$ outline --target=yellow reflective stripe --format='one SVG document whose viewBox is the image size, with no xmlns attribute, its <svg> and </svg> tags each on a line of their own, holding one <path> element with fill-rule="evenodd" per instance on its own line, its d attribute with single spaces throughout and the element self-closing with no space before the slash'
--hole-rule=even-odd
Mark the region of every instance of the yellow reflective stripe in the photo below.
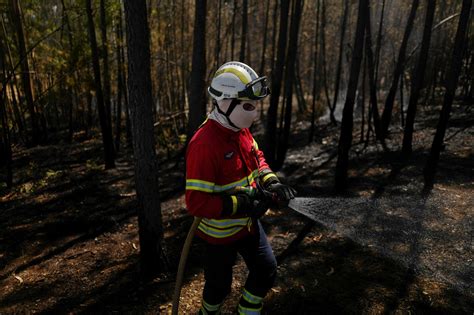
<svg viewBox="0 0 474 315">
<path fill-rule="evenodd" d="M 262 180 L 262 183 L 264 183 L 269 179 L 273 177 L 275 177 L 277 179 L 279 178 L 273 173 L 269 173 L 265 175 Z"/>
<path fill-rule="evenodd" d="M 238 204 L 238 200 L 237 200 L 236 196 L 232 195 L 231 197 L 232 201 L 232 215 L 236 215 L 235 214 L 237 211 Z"/>
<path fill-rule="evenodd" d="M 214 192 L 215 183 L 210 182 L 196 179 L 187 179 L 186 182 L 186 190 L 195 190 L 207 192 Z"/>
<path fill-rule="evenodd" d="M 258 149 L 259 151 L 259 147 L 258 144 L 254 138 L 253 140 L 253 145 L 257 151 Z"/>
<path fill-rule="evenodd" d="M 247 218 L 227 219 L 211 219 L 203 218 L 202 221 L 205 224 L 210 227 L 223 230 L 224 229 L 226 229 L 237 226 L 244 226 L 248 223 L 249 219 L 249 218 L 245 217 Z"/>
<path fill-rule="evenodd" d="M 222 192 L 238 186 L 249 186 L 246 184 L 252 184 L 258 176 L 259 175 L 258 170 L 259 169 L 256 169 L 246 177 L 243 178 L 237 181 L 224 185 L 215 185 L 215 192 Z"/>
<path fill-rule="evenodd" d="M 186 179 L 186 190 L 194 190 L 206 192 L 211 193 L 218 193 L 223 192 L 235 187 L 242 186 L 247 186 L 252 184 L 259 175 L 258 168 L 251 173 L 247 176 L 240 179 L 234 182 L 224 185 L 217 185 L 214 183 L 206 181 L 195 179 Z"/>
<path fill-rule="evenodd" d="M 243 226 L 239 226 L 232 228 L 224 230 L 220 230 L 212 228 L 208 226 L 207 226 L 201 222 L 201 223 L 198 227 L 199 230 L 208 235 L 215 238 L 225 238 L 234 235 L 240 231 L 244 228 Z"/>
<path fill-rule="evenodd" d="M 249 83 L 249 81 L 244 74 L 240 71 L 234 68 L 225 68 L 216 72 L 215 77 L 224 73 L 231 73 L 238 77 L 244 85 L 248 83 Z"/>
<path fill-rule="evenodd" d="M 241 315 L 260 315 L 261 313 L 262 307 L 256 308 L 252 308 L 244 307 L 239 304 L 238 309 L 238 314 Z"/>
<path fill-rule="evenodd" d="M 218 304 L 214 305 L 207 303 L 203 298 L 202 303 L 202 305 L 205 310 L 208 311 L 215 312 L 219 310 L 221 305 L 222 304 Z"/>
<path fill-rule="evenodd" d="M 263 298 L 252 294 L 247 290 L 244 288 L 242 295 L 243 299 L 252 304 L 258 304 L 262 302 L 263 300 Z"/>
</svg>

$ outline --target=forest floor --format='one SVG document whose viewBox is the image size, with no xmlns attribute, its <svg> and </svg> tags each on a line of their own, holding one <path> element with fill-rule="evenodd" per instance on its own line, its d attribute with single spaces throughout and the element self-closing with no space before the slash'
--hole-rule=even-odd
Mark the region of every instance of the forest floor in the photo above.
<svg viewBox="0 0 474 315">
<path fill-rule="evenodd" d="M 115 169 L 103 170 L 100 139 L 78 139 L 72 144 L 47 145 L 29 149 L 17 147 L 14 152 L 15 187 L 11 191 L 0 190 L 0 314 L 23 313 L 109 313 L 166 314 L 170 312 L 175 270 L 164 273 L 152 282 L 144 284 L 139 281 L 139 246 L 132 161 L 127 153 L 120 154 Z M 439 211 L 436 219 L 397 213 L 394 209 L 381 207 L 379 211 L 388 215 L 399 214 L 407 220 L 419 220 L 415 225 L 433 232 L 418 242 L 385 247 L 415 257 L 407 261 L 381 251 L 366 238 L 352 237 L 340 223 L 334 224 L 316 223 L 299 245 L 288 252 L 288 247 L 309 220 L 301 215 L 289 210 L 269 211 L 262 220 L 275 254 L 281 258 L 276 284 L 265 300 L 265 314 L 386 314 L 472 314 L 474 310 L 473 230 L 474 188 L 474 118 L 467 106 L 455 106 L 440 161 L 436 184 L 430 194 L 435 197 L 425 212 Z M 346 197 L 384 198 L 397 200 L 420 199 L 423 189 L 422 170 L 428 154 L 437 119 L 436 111 L 415 126 L 413 158 L 403 163 L 398 158 L 402 134 L 402 129 L 392 129 L 389 146 L 393 153 L 384 154 L 380 146 L 357 144 L 359 131 L 356 123 L 350 166 L 350 188 Z M 297 123 L 285 164 L 279 176 L 298 190 L 300 196 L 332 197 L 332 192 L 339 128 L 325 124 L 319 125 L 316 141 L 307 146 L 307 123 Z M 183 242 L 192 220 L 186 213 L 183 192 L 183 162 L 172 160 L 160 164 L 162 207 L 168 258 L 171 266 L 177 266 Z M 198 310 L 203 286 L 202 257 L 202 243 L 195 241 L 191 251 L 182 292 L 180 314 L 195 314 Z M 233 291 L 226 301 L 223 313 L 232 313 L 235 309 L 246 273 L 244 264 L 240 258 L 234 269 Z M 433 207 L 439 200 L 441 207 Z M 452 269 L 455 274 L 443 272 Z"/>
</svg>

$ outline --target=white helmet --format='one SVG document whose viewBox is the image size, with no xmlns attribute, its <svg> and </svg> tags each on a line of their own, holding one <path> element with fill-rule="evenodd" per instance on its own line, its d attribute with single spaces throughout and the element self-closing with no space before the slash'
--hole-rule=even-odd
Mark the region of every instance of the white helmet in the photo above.
<svg viewBox="0 0 474 315">
<path fill-rule="evenodd" d="M 267 85 L 266 76 L 258 77 L 257 73 L 250 67 L 242 62 L 232 61 L 224 64 L 217 70 L 208 89 L 209 94 L 217 101 L 225 99 L 256 100 L 262 99 L 270 94 L 270 91 Z"/>
</svg>

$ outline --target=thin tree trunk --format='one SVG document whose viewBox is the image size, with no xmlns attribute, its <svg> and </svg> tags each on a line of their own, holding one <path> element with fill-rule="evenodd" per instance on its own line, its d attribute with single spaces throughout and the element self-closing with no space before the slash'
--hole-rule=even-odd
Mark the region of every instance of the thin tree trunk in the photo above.
<svg viewBox="0 0 474 315">
<path fill-rule="evenodd" d="M 122 58 L 123 31 L 122 28 L 122 20 L 121 7 L 119 17 L 117 21 L 116 30 L 116 47 L 117 69 L 117 100 L 116 121 L 115 128 L 116 126 L 115 141 L 115 146 L 116 152 L 119 152 L 120 148 L 122 125 L 122 111 L 123 93 L 124 87 L 123 70 L 122 72 L 124 61 Z"/>
<path fill-rule="evenodd" d="M 321 54 L 321 50 L 318 45 L 319 41 L 319 32 L 320 14 L 321 16 L 320 9 L 320 0 L 317 0 L 316 25 L 315 30 L 314 41 L 313 46 L 314 44 L 313 61 L 313 80 L 312 93 L 311 116 L 311 126 L 309 136 L 309 143 L 313 142 L 315 132 L 316 112 L 316 103 L 319 99 L 319 94 L 320 90 L 319 85 L 318 76 L 320 64 L 318 61 Z"/>
<path fill-rule="evenodd" d="M 328 78 L 327 68 L 326 63 L 326 37 L 325 33 L 326 25 L 326 4 L 325 0 L 322 0 L 321 11 L 322 9 L 321 28 L 321 42 L 322 58 L 323 80 L 326 99 L 327 105 L 329 110 L 329 114 L 330 120 L 333 125 L 337 125 L 337 122 L 335 118 L 335 108 L 337 107 L 332 107 L 329 95 Z"/>
<path fill-rule="evenodd" d="M 393 105 L 395 98 L 400 76 L 403 75 L 403 70 L 405 61 L 406 51 L 408 43 L 409 38 L 412 30 L 415 18 L 417 9 L 419 4 L 419 0 L 413 0 L 410 12 L 404 34 L 402 42 L 400 48 L 397 62 L 395 68 L 390 89 L 386 99 L 381 121 L 382 133 L 384 140 L 387 136 L 392 114 Z M 401 88 L 403 91 L 403 84 Z"/>
<path fill-rule="evenodd" d="M 234 0 L 233 4 L 232 19 L 231 25 L 232 25 L 231 45 L 231 60 L 234 60 L 234 52 L 235 34 L 235 23 L 237 11 L 237 7 L 238 1 L 236 0 Z"/>
<path fill-rule="evenodd" d="M 205 86 L 206 87 L 206 17 L 207 7 L 207 0 L 195 0 L 195 16 L 194 31 L 193 48 L 192 67 L 190 81 L 189 108 L 188 135 L 188 142 L 195 131 L 204 120 L 206 115 L 206 108 L 207 102 Z"/>
<path fill-rule="evenodd" d="M 106 0 L 100 0 L 100 23 L 102 44 L 103 70 L 103 88 L 104 102 L 106 114 L 106 122 L 108 125 L 110 130 L 112 130 L 112 125 L 111 102 L 111 90 L 110 77 L 108 51 L 107 28 L 107 20 L 105 6 L 106 8 Z"/>
<path fill-rule="evenodd" d="M 275 165 L 276 159 L 276 147 L 277 145 L 275 137 L 277 130 L 277 125 L 278 107 L 281 90 L 285 60 L 285 56 L 287 39 L 288 17 L 290 1 L 288 0 L 282 0 L 280 8 L 280 19 L 277 55 L 275 66 L 272 73 L 272 86 L 271 88 L 272 92 L 270 96 L 270 104 L 267 116 L 267 125 L 265 134 L 266 136 L 266 143 L 265 154 L 267 161 L 271 166 Z"/>
<path fill-rule="evenodd" d="M 405 124 L 404 119 L 404 92 L 403 94 L 404 88 L 404 76 L 403 73 L 400 77 L 400 113 L 401 125 L 403 128 Z"/>
<path fill-rule="evenodd" d="M 436 0 L 427 0 L 427 9 L 423 34 L 422 44 L 418 61 L 415 70 L 411 87 L 411 92 L 407 112 L 402 148 L 402 152 L 405 157 L 410 156 L 412 152 L 412 141 L 417 105 L 424 78 L 429 49 L 434 15 L 436 4 Z"/>
<path fill-rule="evenodd" d="M 348 159 L 352 142 L 353 120 L 353 109 L 361 64 L 363 52 L 364 36 L 367 20 L 368 4 L 368 0 L 359 0 L 358 15 L 353 47 L 354 47 L 346 98 L 343 110 L 343 115 L 341 125 L 341 129 L 338 150 L 338 158 L 336 166 L 335 183 L 335 187 L 337 191 L 341 191 L 345 189 L 347 185 Z"/>
<path fill-rule="evenodd" d="M 11 0 L 12 15 L 12 19 L 15 25 L 18 41 L 18 47 L 21 63 L 22 81 L 24 89 L 27 106 L 29 112 L 32 130 L 31 131 L 31 145 L 35 146 L 39 144 L 39 140 L 40 132 L 38 122 L 37 113 L 34 102 L 34 93 L 29 66 L 26 46 L 26 42 L 23 25 L 23 17 L 20 5 L 19 0 Z"/>
<path fill-rule="evenodd" d="M 361 125 L 360 142 L 363 143 L 364 141 L 365 118 L 365 108 L 366 88 L 366 80 L 367 60 L 367 55 L 364 55 L 363 64 L 364 64 L 363 69 L 362 79 L 361 90 L 362 88 L 361 97 Z"/>
<path fill-rule="evenodd" d="M 276 62 L 275 58 L 277 49 L 276 44 L 277 25 L 278 23 L 278 14 L 279 2 L 274 0 L 273 24 L 272 39 L 272 49 L 271 64 L 270 69 L 275 69 L 275 62 Z"/>
<path fill-rule="evenodd" d="M 348 0 L 342 0 L 343 12 L 341 23 L 341 30 L 339 44 L 339 52 L 337 64 L 335 84 L 334 92 L 334 96 L 332 105 L 330 109 L 333 113 L 337 104 L 339 91 L 341 74 L 342 64 L 342 59 L 344 48 L 344 37 L 346 29 L 348 12 L 349 6 Z M 335 124 L 335 120 L 334 115 L 330 116 L 332 124 Z"/>
<path fill-rule="evenodd" d="M 240 50 L 239 59 L 241 62 L 245 62 L 245 53 L 247 38 L 248 18 L 248 0 L 243 0 L 242 15 L 242 20 L 241 39 Z"/>
<path fill-rule="evenodd" d="M 463 0 L 462 7 L 454 43 L 451 64 L 448 69 L 447 80 L 445 80 L 446 89 L 444 99 L 443 106 L 441 111 L 437 128 L 433 141 L 430 154 L 424 169 L 425 187 L 430 189 L 433 185 L 438 162 L 443 143 L 444 138 L 457 86 L 462 65 L 464 49 L 466 44 L 466 35 L 469 19 L 470 11 L 472 4 L 472 0 Z"/>
<path fill-rule="evenodd" d="M 268 26 L 269 15 L 270 7 L 270 0 L 267 0 L 266 4 L 264 28 L 263 35 L 262 49 L 260 65 L 259 75 L 263 75 L 265 70 L 265 62 L 267 42 Z"/>
<path fill-rule="evenodd" d="M 6 80 L 7 76 L 5 52 L 3 42 L 0 38 L 0 67 L 2 71 L 3 78 L 2 79 L 2 88 L 0 98 L 0 120 L 2 132 L 2 137 L 0 140 L 0 162 L 1 160 L 0 166 L 4 165 L 6 169 L 6 176 L 5 181 L 7 188 L 11 188 L 13 183 L 12 160 L 12 154 L 10 132 L 6 107 Z"/>
<path fill-rule="evenodd" d="M 104 148 L 105 166 L 106 169 L 113 168 L 115 167 L 113 142 L 112 133 L 110 126 L 107 122 L 107 116 L 104 104 L 104 98 L 102 90 L 99 56 L 96 37 L 93 17 L 91 0 L 86 0 L 86 10 L 88 21 L 88 26 L 89 38 L 91 47 L 96 95 L 97 104 Z"/>
<path fill-rule="evenodd" d="M 387 150 L 385 142 L 381 134 L 380 119 L 378 110 L 377 95 L 377 90 L 375 78 L 374 59 L 372 50 L 371 29 L 370 7 L 367 7 L 367 23 L 366 21 L 365 48 L 367 61 L 369 82 L 370 94 L 370 103 L 371 103 L 376 139 L 380 141 L 384 149 Z"/>
<path fill-rule="evenodd" d="M 152 111 L 153 102 L 152 97 L 149 34 L 147 19 L 146 0 L 125 0 L 126 33 L 128 52 L 128 85 L 130 100 L 131 117 L 134 143 L 133 142 L 135 165 L 135 179 L 138 202 L 138 215 L 140 246 L 140 257 L 141 275 L 146 280 L 151 280 L 166 268 L 166 259 L 164 252 L 162 218 L 159 191 L 158 164 L 155 149 L 155 143 L 153 126 Z"/>
<path fill-rule="evenodd" d="M 217 11 L 218 9 L 217 15 L 218 13 L 217 22 L 217 32 L 216 39 L 215 58 L 215 68 L 216 70 L 219 66 L 220 64 L 220 60 L 221 40 L 221 4 L 222 0 L 217 0 L 218 4 L 218 6 Z"/>
<path fill-rule="evenodd" d="M 286 102 L 284 116 L 284 123 L 282 133 L 282 137 L 277 145 L 277 157 L 275 165 L 276 170 L 280 169 L 285 160 L 288 147 L 291 124 L 292 112 L 293 81 L 295 77 L 294 73 L 295 73 L 297 53 L 298 41 L 299 26 L 301 18 L 303 4 L 303 0 L 294 0 L 293 4 L 291 21 L 288 46 L 293 48 L 288 50 L 285 71 L 285 94 Z"/>
<path fill-rule="evenodd" d="M 382 34 L 384 18 L 385 7 L 386 1 L 382 0 L 382 6 L 380 18 L 379 23 L 378 33 L 376 41 L 375 56 L 375 64 L 374 75 L 374 79 L 377 84 L 378 81 L 378 76 L 379 70 L 380 56 L 382 40 Z"/>
</svg>

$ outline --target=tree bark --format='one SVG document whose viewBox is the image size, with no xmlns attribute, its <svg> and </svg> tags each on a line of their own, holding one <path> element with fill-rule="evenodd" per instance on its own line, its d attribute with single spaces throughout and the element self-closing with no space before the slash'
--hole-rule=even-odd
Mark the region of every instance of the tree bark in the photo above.
<svg viewBox="0 0 474 315">
<path fill-rule="evenodd" d="M 436 0 L 427 0 L 427 8 L 422 43 L 419 58 L 413 75 L 413 79 L 411 87 L 411 92 L 407 111 L 406 122 L 404 132 L 402 150 L 403 155 L 406 157 L 410 156 L 412 152 L 412 141 L 417 105 L 424 78 L 427 61 L 434 15 L 436 4 Z"/>
<path fill-rule="evenodd" d="M 367 61 L 369 82 L 370 101 L 371 105 L 376 139 L 380 141 L 384 149 L 387 150 L 385 142 L 381 135 L 380 118 L 378 110 L 377 92 L 377 88 L 375 78 L 374 55 L 373 57 L 371 34 L 371 28 L 370 7 L 367 7 L 367 23 L 366 21 L 365 48 Z"/>
<path fill-rule="evenodd" d="M 122 28 L 122 15 L 121 11 L 122 9 L 120 6 L 120 13 L 117 21 L 116 30 L 116 47 L 117 69 L 117 99 L 116 120 L 115 125 L 116 129 L 115 136 L 115 149 L 118 153 L 120 149 L 121 136 L 122 130 L 122 112 L 123 94 L 124 86 L 123 69 L 123 65 L 125 61 L 122 58 L 123 31 Z"/>
<path fill-rule="evenodd" d="M 339 52 L 337 64 L 335 84 L 334 92 L 334 96 L 332 106 L 329 110 L 333 113 L 335 109 L 337 104 L 340 85 L 341 72 L 342 66 L 342 59 L 344 48 L 344 38 L 346 29 L 347 21 L 348 9 L 349 5 L 348 0 L 342 0 L 343 4 L 343 13 L 341 23 L 341 30 L 339 44 Z M 336 122 L 333 114 L 329 117 L 334 125 Z"/>
<path fill-rule="evenodd" d="M 431 151 L 424 169 L 425 188 L 431 189 L 433 185 L 438 162 L 443 143 L 444 138 L 457 86 L 462 65 L 464 50 L 466 43 L 466 36 L 469 19 L 470 11 L 472 4 L 472 0 L 463 0 L 461 12 L 455 37 L 451 63 L 448 69 L 447 79 L 445 81 L 445 94 L 442 109 L 440 115 L 436 133 L 433 140 Z"/>
<path fill-rule="evenodd" d="M 126 23 L 126 33 L 128 52 L 128 85 L 132 127 L 135 168 L 135 179 L 138 202 L 138 216 L 139 228 L 141 276 L 148 281 L 164 270 L 166 266 L 163 248 L 163 233 L 161 209 L 159 195 L 158 165 L 155 150 L 155 143 L 153 127 L 152 110 L 153 103 L 152 98 L 150 57 L 150 44 L 147 17 L 146 0 L 124 0 Z"/>
<path fill-rule="evenodd" d="M 91 0 L 85 0 L 88 23 L 89 38 L 91 47 L 94 76 L 96 95 L 97 104 L 104 148 L 105 164 L 105 169 L 113 168 L 115 167 L 113 142 L 112 133 L 110 126 L 107 122 L 107 116 L 104 104 L 104 98 L 102 89 L 99 56 L 95 31 L 95 29 L 92 11 L 92 5 Z"/>
<path fill-rule="evenodd" d="M 284 113 L 284 123 L 282 133 L 282 137 L 277 144 L 277 156 L 274 170 L 277 170 L 281 168 L 285 160 L 288 147 L 291 124 L 292 112 L 293 81 L 295 77 L 295 67 L 297 54 L 299 26 L 300 22 L 303 4 L 303 0 L 294 0 L 293 4 L 290 29 L 288 46 L 293 48 L 288 50 L 285 71 L 285 81 L 284 85 L 285 89 L 285 97 L 286 101 Z"/>
<path fill-rule="evenodd" d="M 410 12 L 404 34 L 402 42 L 400 48 L 397 61 L 394 72 L 390 89 L 386 99 L 381 121 L 382 137 L 385 139 L 387 136 L 392 114 L 393 105 L 395 98 L 397 90 L 400 77 L 403 73 L 404 66 L 406 53 L 408 42 L 413 26 L 416 14 L 417 9 L 419 4 L 419 0 L 413 0 Z M 403 86 L 400 88 L 403 89 Z"/>
<path fill-rule="evenodd" d="M 242 20 L 241 39 L 240 48 L 239 61 L 244 62 L 245 62 L 245 55 L 247 38 L 248 20 L 248 0 L 243 0 L 242 15 Z"/>
<path fill-rule="evenodd" d="M 192 67 L 190 81 L 189 109 L 188 132 L 188 142 L 195 131 L 204 120 L 206 115 L 206 106 L 207 102 L 206 91 L 206 22 L 207 0 L 195 0 L 195 14 L 194 33 L 193 46 Z"/>
<path fill-rule="evenodd" d="M 106 114 L 106 122 L 108 125 L 110 130 L 112 130 L 112 126 L 111 97 L 111 90 L 110 77 L 109 64 L 108 51 L 107 28 L 107 22 L 106 11 L 105 9 L 106 5 L 105 0 L 100 0 L 100 23 L 102 44 L 103 70 L 103 86 L 104 102 Z"/>
<path fill-rule="evenodd" d="M 339 142 L 338 147 L 338 157 L 336 166 L 335 181 L 335 187 L 336 191 L 343 191 L 347 185 L 348 157 L 352 142 L 353 120 L 353 109 L 361 64 L 363 52 L 364 36 L 367 20 L 368 4 L 368 0 L 359 0 L 359 4 L 356 31 L 354 39 L 354 49 L 352 58 L 347 92 L 343 112 Z"/>
<path fill-rule="evenodd" d="M 317 0 L 316 15 L 316 22 L 314 39 L 313 66 L 313 78 L 312 93 L 311 116 L 311 125 L 308 142 L 310 143 L 313 142 L 316 126 L 316 103 L 319 99 L 320 85 L 318 80 L 318 76 L 320 65 L 319 58 L 321 55 L 321 50 L 318 45 L 319 41 L 319 33 L 320 15 L 321 17 L 320 8 L 320 0 Z"/>
<path fill-rule="evenodd" d="M 270 105 L 268 110 L 266 132 L 265 131 L 266 141 L 265 156 L 268 163 L 273 167 L 276 161 L 276 147 L 277 145 L 275 137 L 277 130 L 277 125 L 278 107 L 284 70 L 287 37 L 288 19 L 290 0 L 282 0 L 280 8 L 280 20 L 278 41 L 277 56 L 275 66 L 272 75 L 272 83 L 271 88 L 272 92 L 270 96 Z"/>
<path fill-rule="evenodd" d="M 0 112 L 1 134 L 2 136 L 0 140 L 0 166 L 5 166 L 6 170 L 6 176 L 5 181 L 7 188 L 11 188 L 13 180 L 12 163 L 12 154 L 10 132 L 9 128 L 7 112 L 6 107 L 6 80 L 7 76 L 5 52 L 3 41 L 4 40 L 0 40 L 0 67 L 3 75 L 2 82 L 2 88 L 0 98 Z"/>
<path fill-rule="evenodd" d="M 22 80 L 27 106 L 29 112 L 32 130 L 31 131 L 31 145 L 35 146 L 39 144 L 39 140 L 40 132 L 38 122 L 37 113 L 34 101 L 34 92 L 28 60 L 26 45 L 26 42 L 23 25 L 23 17 L 20 5 L 19 0 L 11 0 L 12 15 L 12 19 L 15 25 L 18 41 L 18 47 L 21 64 Z"/>
</svg>

